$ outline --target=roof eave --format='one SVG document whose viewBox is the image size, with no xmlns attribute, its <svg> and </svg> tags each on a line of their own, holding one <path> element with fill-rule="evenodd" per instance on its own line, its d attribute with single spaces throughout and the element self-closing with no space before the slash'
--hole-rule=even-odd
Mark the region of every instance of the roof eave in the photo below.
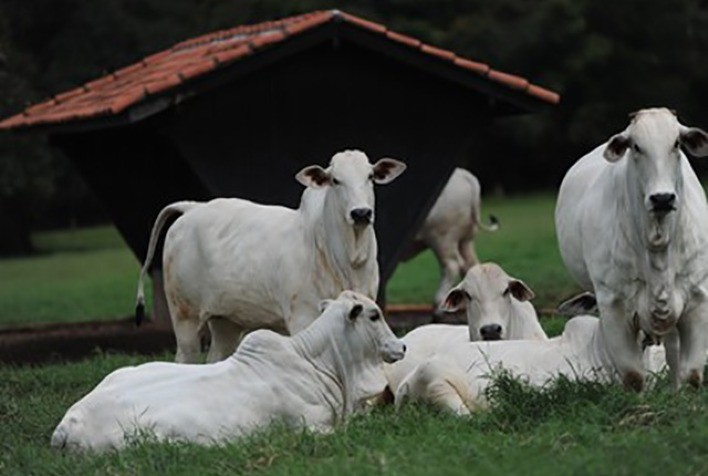
<svg viewBox="0 0 708 476">
<path fill-rule="evenodd" d="M 10 130 L 18 132 L 28 131 L 55 134 L 84 132 L 102 128 L 127 126 L 164 112 L 185 99 L 228 83 L 243 75 L 249 74 L 283 58 L 336 38 L 351 42 L 370 51 L 427 71 L 437 76 L 488 95 L 490 99 L 490 107 L 497 117 L 539 111 L 555 105 L 520 90 L 515 90 L 504 84 L 496 83 L 483 75 L 466 70 L 452 62 L 421 51 L 404 43 L 393 41 L 373 29 L 367 29 L 336 16 L 333 20 L 304 31 L 291 37 L 285 42 L 277 43 L 253 55 L 247 56 L 210 73 L 200 76 L 160 93 L 145 98 L 127 108 L 119 114 L 102 116 L 63 122 L 19 126 Z"/>
</svg>

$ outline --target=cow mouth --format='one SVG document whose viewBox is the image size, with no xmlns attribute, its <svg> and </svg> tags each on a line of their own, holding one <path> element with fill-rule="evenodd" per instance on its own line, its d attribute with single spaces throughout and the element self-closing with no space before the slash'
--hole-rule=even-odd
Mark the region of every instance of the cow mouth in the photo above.
<svg viewBox="0 0 708 476">
<path fill-rule="evenodd" d="M 484 341 L 497 341 L 502 340 L 502 339 L 500 334 L 496 334 L 490 335 L 489 334 L 482 337 L 483 342 Z"/>
<path fill-rule="evenodd" d="M 650 211 L 655 214 L 658 215 L 665 215 L 677 209 L 674 205 L 668 204 L 666 205 L 656 205 L 652 207 Z"/>
</svg>

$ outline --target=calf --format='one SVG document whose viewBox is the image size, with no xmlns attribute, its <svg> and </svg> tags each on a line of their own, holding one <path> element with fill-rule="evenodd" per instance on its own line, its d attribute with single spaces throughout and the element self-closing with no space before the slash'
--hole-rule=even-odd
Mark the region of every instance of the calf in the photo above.
<svg viewBox="0 0 708 476">
<path fill-rule="evenodd" d="M 538 320 L 534 307 L 529 301 L 534 297 L 533 291 L 521 280 L 511 277 L 499 266 L 493 263 L 484 263 L 471 268 L 461 283 L 449 291 L 441 307 L 449 312 L 466 311 L 468 326 L 454 325 L 432 324 L 419 327 L 407 334 L 403 339 L 408 349 L 405 359 L 385 367 L 389 388 L 394 393 L 400 383 L 412 369 L 438 351 L 452 345 L 471 341 L 512 339 L 544 340 L 548 339 Z"/>
</svg>

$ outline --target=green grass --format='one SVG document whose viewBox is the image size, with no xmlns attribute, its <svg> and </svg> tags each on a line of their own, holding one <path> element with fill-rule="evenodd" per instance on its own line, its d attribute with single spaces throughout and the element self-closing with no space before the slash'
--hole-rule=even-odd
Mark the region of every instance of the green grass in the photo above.
<svg viewBox="0 0 708 476">
<path fill-rule="evenodd" d="M 34 240 L 40 252 L 36 255 L 28 258 L 6 259 L 0 261 L 0 325 L 39 322 L 68 322 L 118 318 L 130 315 L 133 311 L 139 264 L 113 227 L 97 227 L 71 231 L 52 232 L 37 234 Z M 150 286 L 146 286 L 146 291 L 150 292 Z"/>
<path fill-rule="evenodd" d="M 32 238 L 41 253 L 29 258 L 0 260 L 0 326 L 32 322 L 65 322 L 120 318 L 132 315 L 139 268 L 139 264 L 113 227 L 97 227 L 77 230 L 39 233 Z M 500 218 L 502 225 L 499 231 L 492 233 L 480 232 L 476 247 L 481 261 L 497 261 L 512 275 L 525 281 L 538 294 L 533 304 L 542 309 L 555 307 L 560 301 L 579 290 L 567 275 L 558 253 L 553 225 L 554 198 L 550 193 L 530 196 L 485 200 L 483 208 L 484 215 L 492 213 Z M 389 283 L 387 297 L 391 303 L 430 303 L 439 282 L 438 266 L 431 253 L 427 251 L 409 262 L 401 264 Z M 146 291 L 150 292 L 152 286 L 146 285 Z"/>
<path fill-rule="evenodd" d="M 0 475 L 162 474 L 179 475 L 270 474 L 323 475 L 340 474 L 399 474 L 407 476 L 433 474 L 485 475 L 616 474 L 708 474 L 708 393 L 687 391 L 673 393 L 664 386 L 642 395 L 624 392 L 617 386 L 559 381 L 538 391 L 502 376 L 490 392 L 495 402 L 492 409 L 469 418 L 455 418 L 421 406 L 410 406 L 397 413 L 390 407 L 376 409 L 372 413 L 355 417 L 332 434 L 321 436 L 274 426 L 254 436 L 223 447 L 203 448 L 190 445 L 136 444 L 124 452 L 99 455 L 61 455 L 48 449 L 49 436 L 68 407 L 115 368 L 149 360 L 145 357 L 99 354 L 83 362 L 34 368 L 0 367 Z"/>
</svg>

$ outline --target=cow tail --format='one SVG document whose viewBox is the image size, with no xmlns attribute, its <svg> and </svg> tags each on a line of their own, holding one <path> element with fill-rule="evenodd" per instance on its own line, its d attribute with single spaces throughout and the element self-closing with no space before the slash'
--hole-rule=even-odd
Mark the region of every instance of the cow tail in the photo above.
<svg viewBox="0 0 708 476">
<path fill-rule="evenodd" d="M 156 219 L 151 232 L 146 258 L 142 266 L 138 282 L 137 291 L 135 313 L 135 318 L 136 326 L 140 326 L 145 317 L 145 306 L 144 281 L 153 258 L 160 234 L 166 222 L 175 215 L 179 214 L 183 214 L 199 205 L 199 202 L 189 201 L 180 201 L 168 205 L 161 210 Z"/>
<path fill-rule="evenodd" d="M 481 222 L 481 191 L 480 194 L 477 198 L 476 203 L 473 204 L 474 208 L 474 216 L 473 218 L 477 225 L 482 229 L 489 232 L 493 232 L 498 230 L 500 226 L 500 221 L 495 215 L 491 214 L 489 216 L 489 223 L 487 224 Z"/>
</svg>

